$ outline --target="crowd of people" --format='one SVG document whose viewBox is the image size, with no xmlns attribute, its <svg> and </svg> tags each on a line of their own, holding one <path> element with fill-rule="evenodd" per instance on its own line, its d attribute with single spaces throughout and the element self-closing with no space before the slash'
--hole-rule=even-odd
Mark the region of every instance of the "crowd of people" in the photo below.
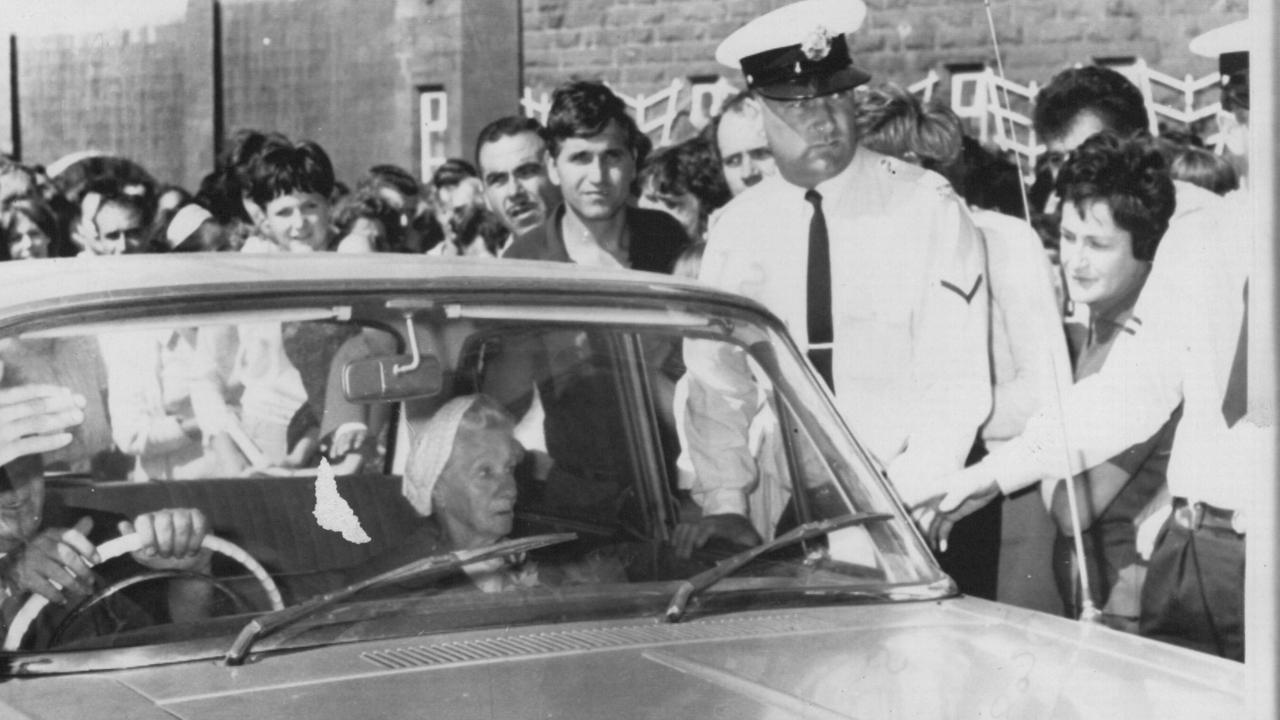
<svg viewBox="0 0 1280 720">
<path fill-rule="evenodd" d="M 1233 414 L 1248 263 L 1240 221 L 1246 165 L 1206 148 L 1193 132 L 1163 127 L 1155 136 L 1141 91 L 1115 70 L 1089 65 L 1063 70 L 1040 89 L 1032 121 L 1046 148 L 1027 187 L 1020 166 L 974 139 L 951 109 L 870 77 L 853 63 L 845 39 L 863 20 L 855 4 L 802 0 L 783 23 L 764 15 L 726 38 L 716 57 L 744 74 L 745 86 L 698 135 L 656 150 L 616 94 L 601 82 L 571 81 L 555 89 L 545 124 L 519 115 L 496 119 L 481 130 L 472 159 L 449 159 L 423 184 L 400 165 L 376 164 L 349 186 L 338 180 L 322 146 L 274 132 L 238 131 L 195 193 L 158 183 L 135 163 L 107 156 L 84 156 L 57 172 L 9 161 L 0 164 L 0 254 L 7 260 L 127 253 L 317 251 L 419 253 L 549 261 L 687 274 L 758 300 L 784 320 L 832 391 L 849 426 L 887 468 L 888 477 L 964 591 L 1070 617 L 1095 612 L 1116 627 L 1239 659 L 1243 658 L 1243 561 L 1249 468 L 1221 460 L 1249 440 Z M 712 356 L 693 346 L 685 349 L 684 408 L 692 491 L 703 517 L 680 535 L 691 546 L 717 536 L 758 543 L 744 499 L 757 475 L 747 438 L 757 394 L 745 359 L 722 347 Z M 1247 66 L 1224 76 L 1223 108 L 1247 119 Z M 1071 439 L 1075 503 L 1061 478 L 1064 436 Z M 1088 569 L 1092 598 L 1081 595 L 1080 566 Z M 1088 563 L 1074 557 L 1079 532 Z"/>
</svg>

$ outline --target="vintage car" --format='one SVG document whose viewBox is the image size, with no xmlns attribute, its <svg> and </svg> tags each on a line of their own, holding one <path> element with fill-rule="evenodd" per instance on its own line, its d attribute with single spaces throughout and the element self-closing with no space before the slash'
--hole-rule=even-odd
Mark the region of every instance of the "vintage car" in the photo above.
<svg viewBox="0 0 1280 720">
<path fill-rule="evenodd" d="M 53 260 L 0 264 L 0 385 L 57 382 L 89 397 L 72 445 L 42 458 L 46 507 L 125 517 L 164 507 L 200 508 L 212 527 L 208 573 L 145 572 L 127 554 L 136 544 L 101 533 L 100 589 L 77 603 L 46 608 L 37 595 L 6 601 L 0 715 L 39 718 L 534 718 L 950 718 L 1239 717 L 1243 711 L 1243 665 L 1087 624 L 961 596 L 933 558 L 877 464 L 840 419 L 828 395 L 777 319 L 747 299 L 665 276 L 547 264 L 377 256 L 222 254 Z M 517 494 L 510 537 L 488 547 L 444 551 L 381 570 L 425 518 L 404 497 L 402 476 L 411 445 L 447 400 L 474 392 L 487 395 L 510 412 L 525 453 L 515 472 Z M 714 541 L 687 556 L 672 549 L 676 526 L 698 517 L 689 455 L 687 361 L 691 351 L 735 356 L 749 367 L 757 401 L 747 404 L 756 469 L 750 493 L 750 521 L 764 542 L 751 548 Z M 464 566 L 502 567 L 508 582 L 484 588 Z M 180 596 L 175 583 L 209 589 Z"/>
</svg>

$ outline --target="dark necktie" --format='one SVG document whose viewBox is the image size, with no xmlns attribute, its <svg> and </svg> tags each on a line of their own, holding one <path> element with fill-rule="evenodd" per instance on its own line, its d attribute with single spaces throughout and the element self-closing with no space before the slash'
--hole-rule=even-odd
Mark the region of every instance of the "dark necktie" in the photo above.
<svg viewBox="0 0 1280 720">
<path fill-rule="evenodd" d="M 1248 341 L 1247 336 L 1248 324 L 1248 285 L 1247 280 L 1244 287 L 1244 309 L 1237 344 L 1229 374 L 1222 404 L 1222 413 L 1227 426 L 1232 427 L 1247 413 L 1247 355 Z"/>
<path fill-rule="evenodd" d="M 813 214 L 810 222 L 807 277 L 807 322 L 810 360 L 829 387 L 834 390 L 832 375 L 832 348 L 833 336 L 831 268 L 828 231 L 822 207 L 822 196 L 815 190 L 809 189 L 805 194 L 805 198 L 813 207 Z"/>
</svg>

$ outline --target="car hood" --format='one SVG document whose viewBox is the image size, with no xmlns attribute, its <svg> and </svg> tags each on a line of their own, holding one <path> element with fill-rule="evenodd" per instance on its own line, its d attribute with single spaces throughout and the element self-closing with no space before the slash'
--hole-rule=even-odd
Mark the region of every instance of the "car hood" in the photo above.
<svg viewBox="0 0 1280 720">
<path fill-rule="evenodd" d="M 227 667 L 208 662 L 81 676 L 15 680 L 0 686 L 0 700 L 29 717 L 74 717 L 90 706 L 98 716 L 141 718 L 476 718 L 943 718 L 1240 717 L 1243 713 L 1244 665 L 1088 625 L 963 597 L 935 602 L 740 613 L 666 626 L 650 620 L 566 624 L 355 643 L 257 658 L 242 667 Z"/>
</svg>

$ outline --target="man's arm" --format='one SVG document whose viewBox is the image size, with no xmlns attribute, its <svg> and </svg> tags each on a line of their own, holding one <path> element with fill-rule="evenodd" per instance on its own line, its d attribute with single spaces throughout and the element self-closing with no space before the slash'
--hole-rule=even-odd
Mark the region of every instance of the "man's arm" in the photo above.
<svg viewBox="0 0 1280 720">
<path fill-rule="evenodd" d="M 1002 217 L 991 220 L 992 228 L 980 227 L 987 242 L 988 270 L 992 292 L 992 359 L 998 383 L 994 388 L 992 413 L 982 431 L 983 438 L 989 441 L 1006 441 L 1021 434 L 1027 422 L 1038 410 L 1072 382 L 1061 317 L 1052 283 L 1053 270 L 1039 237 L 1025 221 Z M 998 354 L 1007 351 L 1012 373 L 1010 377 L 1000 378 Z M 1008 348 L 994 347 L 997 342 L 1003 342 Z"/>
<path fill-rule="evenodd" d="M 1214 224 L 1231 225 L 1214 213 L 1205 212 L 1171 226 L 1160 244 L 1151 273 L 1134 309 L 1134 334 L 1119 336 L 1102 370 L 1066 389 L 1061 405 L 1050 403 L 1030 421 L 1024 434 L 991 454 L 982 462 L 942 480 L 938 489 L 947 493 L 935 507 L 932 499 L 917 503 L 918 514 L 929 517 L 934 539 L 944 541 L 953 523 L 1002 493 L 1008 494 L 1038 482 L 1090 469 L 1150 437 L 1166 422 L 1182 400 L 1182 356 L 1187 350 L 1187 339 L 1195 333 L 1188 323 L 1212 321 L 1197 304 L 1204 302 L 1203 277 L 1207 263 L 1222 262 L 1213 253 Z"/>
<path fill-rule="evenodd" d="M 986 274 L 986 254 L 982 239 L 958 200 L 948 191 L 932 221 L 934 260 L 920 304 L 913 317 L 912 393 L 909 409 L 909 431 L 905 451 L 889 463 L 889 477 L 909 504 L 932 494 L 930 484 L 940 476 L 961 467 L 991 409 L 992 388 L 988 346 L 990 307 L 989 284 Z"/>
<path fill-rule="evenodd" d="M 749 427 L 756 408 L 757 389 L 743 350 L 726 342 L 711 340 L 685 340 L 684 351 L 688 399 L 684 407 L 684 417 L 675 420 L 682 425 L 687 442 L 683 450 L 693 467 L 691 495 L 702 511 L 702 520 L 695 524 L 678 527 L 675 539 L 678 554 L 685 556 L 714 536 L 728 537 L 744 544 L 755 544 L 759 539 L 747 518 L 747 496 L 756 481 L 756 465 L 749 446 Z M 734 289 L 724 250 L 732 244 L 733 238 L 713 234 L 704 257 L 700 278 L 714 285 Z"/>
</svg>

